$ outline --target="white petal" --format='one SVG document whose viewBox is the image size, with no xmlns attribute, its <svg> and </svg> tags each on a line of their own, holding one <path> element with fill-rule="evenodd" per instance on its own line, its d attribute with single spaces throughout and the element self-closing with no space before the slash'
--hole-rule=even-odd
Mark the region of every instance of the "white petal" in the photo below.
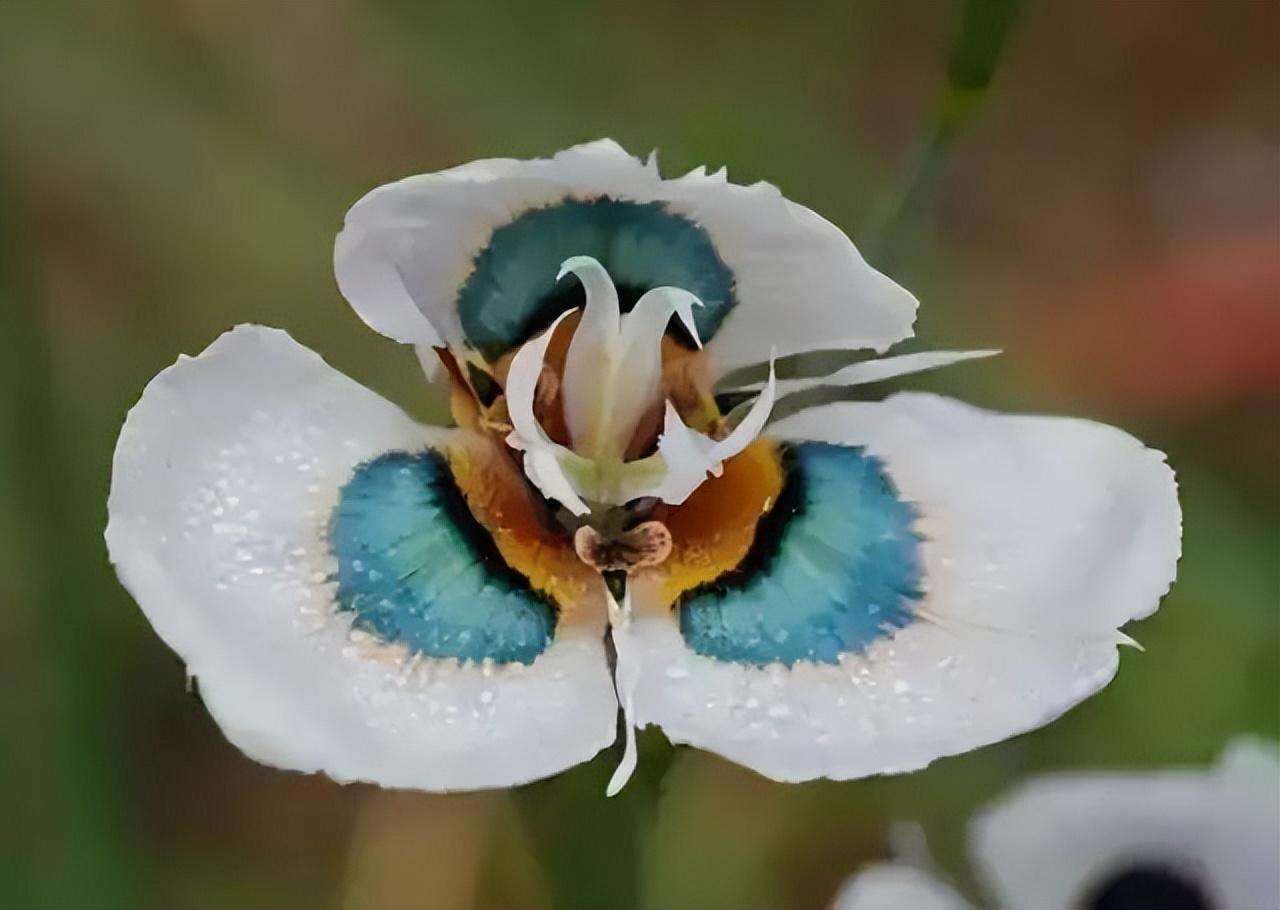
<svg viewBox="0 0 1280 910">
<path fill-rule="evenodd" d="M 638 463 L 648 465 L 652 460 L 661 464 L 661 470 L 656 479 L 652 480 L 642 477 L 646 481 L 643 486 L 627 488 L 620 498 L 655 497 L 669 504 L 682 504 L 710 475 L 720 471 L 722 460 L 716 457 L 716 442 L 684 424 L 673 405 L 668 401 L 665 406 L 664 427 L 658 441 L 658 454 Z"/>
<path fill-rule="evenodd" d="M 694 295 L 682 289 L 669 287 L 658 287 L 645 292 L 625 319 L 623 341 L 628 350 L 643 345 L 647 348 L 652 345 L 660 351 L 660 346 L 653 343 L 661 340 L 672 315 L 677 315 L 697 346 L 702 346 L 693 314 L 693 307 L 702 305 L 701 301 Z"/>
<path fill-rule="evenodd" d="M 719 476 L 724 462 L 746 448 L 761 432 L 773 406 L 775 383 L 771 361 L 769 379 L 764 389 L 743 418 L 724 440 L 716 441 L 686 426 L 672 404 L 667 401 L 664 417 L 664 427 L 658 441 L 657 459 L 663 464 L 660 479 L 628 488 L 624 498 L 655 497 L 669 504 L 680 505 L 711 475 Z M 643 476 L 636 472 L 636 479 L 643 481 Z"/>
<path fill-rule="evenodd" d="M 616 497 L 620 503 L 643 497 L 655 497 L 665 502 L 676 504 L 683 502 L 706 478 L 713 464 L 709 454 L 714 445 L 714 441 L 686 426 L 680 418 L 670 401 L 665 403 L 664 428 L 659 437 L 658 453 L 627 464 L 621 474 Z"/>
<path fill-rule="evenodd" d="M 629 700 L 624 695 L 622 704 L 625 742 L 624 753 L 622 759 L 610 779 L 606 787 L 606 797 L 612 797 L 618 794 L 629 781 L 637 766 L 638 760 L 638 752 L 635 727 L 631 720 L 631 708 Z"/>
<path fill-rule="evenodd" d="M 1216 906 L 1227 908 L 1280 907 L 1280 766 L 1274 746 L 1239 763 L 1230 757 L 1209 771 L 1168 770 L 1145 773 L 1084 773 L 1044 776 L 1020 787 L 972 822 L 970 843 L 975 862 L 1003 907 L 1035 906 L 1053 910 L 1075 907 L 1109 877 L 1137 863 L 1163 866 L 1198 880 Z"/>
<path fill-rule="evenodd" d="M 843 404 L 819 408 L 778 423 L 778 435 L 863 446 L 883 461 L 902 498 L 918 506 L 925 593 L 914 623 L 833 664 L 802 662 L 762 667 L 697 655 L 683 642 L 676 613 L 636 592 L 637 616 L 626 630 L 615 630 L 620 684 L 632 687 L 637 725 L 658 723 L 672 740 L 707 748 L 777 780 L 842 779 L 919 769 L 939 757 L 964 752 L 1043 725 L 1107 684 L 1117 669 L 1116 627 L 1153 611 L 1172 579 L 1179 550 L 1180 516 L 1172 475 L 1160 456 L 1118 430 L 1085 421 L 992 414 L 936 396 L 900 395 L 878 404 Z"/>
<path fill-rule="evenodd" d="M 494 231 L 527 211 L 569 199 L 599 198 L 660 203 L 705 229 L 723 262 L 732 270 L 738 305 L 708 344 L 723 371 L 763 360 L 775 346 L 781 356 L 819 348 L 885 348 L 910 336 L 917 304 L 913 296 L 868 265 L 842 231 L 809 209 L 785 199 L 777 189 L 763 182 L 744 188 L 701 168 L 675 180 L 662 181 L 652 158 L 645 164 L 608 139 L 569 148 L 549 159 L 480 161 L 442 172 L 413 177 L 375 189 L 350 209 L 334 255 L 338 282 L 350 302 L 370 325 L 397 339 L 429 344 L 413 311 L 421 312 L 445 342 L 458 343 L 463 338 L 455 297 Z"/>
<path fill-rule="evenodd" d="M 538 422 L 533 409 L 537 384 L 542 372 L 546 350 L 559 324 L 571 311 L 566 311 L 543 333 L 522 346 L 513 359 L 508 372 L 506 395 L 513 430 L 508 439 L 510 446 L 524 452 L 524 465 L 527 476 L 546 497 L 557 500 L 576 515 L 586 514 L 591 510 L 580 497 L 565 471 L 565 464 L 572 465 L 582 461 L 573 452 L 551 440 Z"/>
<path fill-rule="evenodd" d="M 552 326 L 528 342 L 517 352 L 509 367 L 505 391 L 508 410 L 514 432 L 524 443 L 517 448 L 526 448 L 529 442 L 547 437 L 533 410 L 537 385 L 542 373 L 546 350 L 558 326 L 570 313 L 566 312 L 560 316 Z"/>
<path fill-rule="evenodd" d="M 882 863 L 868 867 L 847 881 L 838 894 L 833 910 L 970 910 L 971 905 L 945 883 L 926 872 L 907 865 L 896 863 Z"/>
<path fill-rule="evenodd" d="M 642 418 L 662 400 L 662 341 L 672 316 L 676 315 L 695 340 L 700 344 L 692 308 L 702 304 L 695 296 L 683 290 L 663 287 L 650 290 L 643 295 L 631 312 L 624 317 L 610 405 L 612 431 L 611 450 L 619 458 L 626 451 Z"/>
<path fill-rule="evenodd" d="M 900 376 L 929 371 L 964 361 L 990 357 L 999 354 L 999 350 L 977 350 L 973 351 L 938 351 L 922 352 L 868 360 L 849 365 L 825 376 L 778 380 L 778 393 L 784 395 L 820 386 L 851 386 L 876 382 Z M 749 383 L 740 388 L 747 389 L 762 385 L 764 383 Z"/>
<path fill-rule="evenodd" d="M 572 271 L 580 280 L 586 295 L 585 309 L 568 348 L 562 383 L 564 415 L 575 451 L 591 459 L 621 460 L 642 417 L 661 400 L 662 341 L 671 316 L 677 313 L 695 340 L 699 339 L 691 308 L 701 302 L 684 290 L 663 287 L 646 291 L 624 318 L 620 312 L 617 292 L 605 268 L 591 256 L 577 256 L 565 261 L 557 279 Z"/>
<path fill-rule="evenodd" d="M 972 629 L 961 634 L 920 620 L 859 654 L 845 655 L 838 664 L 802 662 L 759 666 L 719 660 L 694 653 L 683 641 L 674 613 L 640 609 L 628 628 L 614 630 L 619 690 L 633 690 L 635 725 L 658 724 L 672 742 L 689 744 L 714 752 L 778 781 L 795 782 L 824 777 L 837 780 L 918 770 L 941 756 L 961 753 L 1049 722 L 1111 680 L 1119 661 L 1111 643 L 1080 641 L 1064 645 Z"/>
<path fill-rule="evenodd" d="M 407 289 L 409 285 L 399 261 L 413 259 L 411 234 L 381 234 L 351 223 L 335 238 L 334 267 L 339 288 L 361 318 L 370 328 L 397 341 L 425 349 L 443 344 L 441 334 L 423 312 Z"/>
<path fill-rule="evenodd" d="M 763 389 L 748 411 L 726 438 L 718 442 L 712 451 L 713 456 L 721 462 L 740 452 L 756 438 L 760 435 L 770 415 L 776 396 L 777 383 L 774 370 L 773 356 L 771 352 L 768 378 Z"/>
<path fill-rule="evenodd" d="M 1247 788 L 1277 786 L 1277 778 L 1280 773 L 1280 744 L 1260 737 L 1245 735 L 1234 738 L 1224 750 L 1215 768 L 1216 775 L 1221 779 L 1231 781 Z"/>
<path fill-rule="evenodd" d="M 550 159 L 529 160 L 499 159 L 482 160 L 432 174 L 414 176 L 376 188 L 356 203 L 348 212 L 335 246 L 335 271 L 341 291 L 364 320 L 377 331 L 403 342 L 460 344 L 464 338 L 456 308 L 456 293 L 472 270 L 475 257 L 495 230 L 525 211 L 557 202 L 569 195 L 613 195 L 628 199 L 649 195 L 659 182 L 655 169 L 647 167 L 607 139 L 571 148 Z"/>
<path fill-rule="evenodd" d="M 587 299 L 581 319 L 575 330 L 566 355 L 562 386 L 564 416 L 575 450 L 594 457 L 610 452 L 616 455 L 609 432 L 615 394 L 616 369 L 620 343 L 621 317 L 617 292 L 608 274 L 598 261 L 588 256 L 579 256 L 566 260 L 556 280 L 572 272 L 582 284 Z"/>
<path fill-rule="evenodd" d="M 327 527 L 338 490 L 358 464 L 389 450 L 418 451 L 446 440 L 446 431 L 424 429 L 391 404 L 338 373 L 280 331 L 244 325 L 223 336 L 196 358 L 183 358 L 152 381 L 126 421 L 115 454 L 106 538 L 116 570 L 161 636 L 184 660 L 212 714 L 231 741 L 253 758 L 282 768 L 325 772 L 339 780 L 367 780 L 390 786 L 440 790 L 512 785 L 551 774 L 588 758 L 614 739 L 617 708 L 601 639 L 604 617 L 563 630 L 533 663 L 490 666 L 418 658 L 352 634 L 349 617 L 335 612 Z"/>
<path fill-rule="evenodd" d="M 707 345 L 719 369 L 725 371 L 765 360 L 773 348 L 780 357 L 811 350 L 870 348 L 881 351 L 910 336 L 918 303 L 910 293 L 866 263 L 850 239 L 836 226 L 809 209 L 784 198 L 777 188 L 764 182 L 744 187 L 728 182 L 723 171 L 709 175 L 697 169 L 679 179 L 663 182 L 661 193 L 673 210 L 706 227 L 722 259 L 734 272 L 739 303 Z"/>
<path fill-rule="evenodd" d="M 562 457 L 561 447 L 534 443 L 527 445 L 513 446 L 524 450 L 523 461 L 526 473 L 532 483 L 549 499 L 556 500 L 576 516 L 590 513 L 590 508 L 583 500 L 565 472 L 564 463 L 567 457 Z"/>
<path fill-rule="evenodd" d="M 782 438 L 811 439 L 865 446 L 868 453 L 882 459 L 899 491 L 923 513 L 916 529 L 924 534 L 929 613 L 939 619 L 1003 631 L 1017 630 L 1048 637 L 1068 633 L 1112 639 L 1119 626 L 1153 613 L 1174 579 L 1181 548 L 1181 516 L 1174 477 L 1163 456 L 1117 428 L 1081 419 L 1000 414 L 934 395 L 904 392 L 879 403 L 841 403 L 812 409 L 778 422 L 770 432 Z"/>
</svg>

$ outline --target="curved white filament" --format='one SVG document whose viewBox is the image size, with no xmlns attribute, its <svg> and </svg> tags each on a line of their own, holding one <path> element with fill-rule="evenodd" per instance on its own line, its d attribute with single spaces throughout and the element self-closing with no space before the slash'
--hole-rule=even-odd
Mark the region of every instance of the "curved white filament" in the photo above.
<svg viewBox="0 0 1280 910">
<path fill-rule="evenodd" d="M 576 515 L 590 513 L 590 508 L 579 495 L 565 472 L 565 465 L 581 461 L 575 453 L 550 439 L 538 421 L 533 408 L 537 384 L 541 374 L 546 350 L 560 322 L 574 311 L 566 311 L 543 333 L 523 345 L 513 359 L 509 370 L 505 392 L 513 430 L 506 439 L 509 445 L 524 452 L 523 462 L 526 474 L 544 495 L 559 502 Z"/>
</svg>

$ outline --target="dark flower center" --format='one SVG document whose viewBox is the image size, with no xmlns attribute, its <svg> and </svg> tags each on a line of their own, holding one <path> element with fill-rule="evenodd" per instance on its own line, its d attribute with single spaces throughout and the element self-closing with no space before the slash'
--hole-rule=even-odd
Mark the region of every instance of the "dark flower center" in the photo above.
<svg viewBox="0 0 1280 910">
<path fill-rule="evenodd" d="M 1214 910 L 1214 904 L 1200 884 L 1183 872 L 1157 864 L 1142 864 L 1116 871 L 1095 887 L 1081 904 L 1082 910 Z"/>
</svg>

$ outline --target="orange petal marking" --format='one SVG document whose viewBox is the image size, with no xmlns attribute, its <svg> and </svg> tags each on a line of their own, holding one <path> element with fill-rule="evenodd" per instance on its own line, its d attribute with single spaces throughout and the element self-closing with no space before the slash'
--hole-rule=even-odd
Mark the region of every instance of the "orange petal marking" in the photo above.
<svg viewBox="0 0 1280 910">
<path fill-rule="evenodd" d="M 537 500 L 505 445 L 491 435 L 479 432 L 462 432 L 447 454 L 452 473 L 474 516 L 492 535 L 497 548 L 509 566 L 527 577 L 534 589 L 551 596 L 559 608 L 562 622 L 593 603 L 603 604 L 605 589 L 601 576 L 583 563 L 576 554 L 571 537 L 553 526 L 545 505 Z"/>
<path fill-rule="evenodd" d="M 670 508 L 662 519 L 672 537 L 672 553 L 661 565 L 641 571 L 646 589 L 654 591 L 663 606 L 670 606 L 684 591 L 712 581 L 739 565 L 753 542 L 759 518 L 773 506 L 783 485 L 784 476 L 777 444 L 767 439 L 758 439 L 740 453 L 724 463 L 723 475 L 709 478 L 682 505 Z"/>
</svg>

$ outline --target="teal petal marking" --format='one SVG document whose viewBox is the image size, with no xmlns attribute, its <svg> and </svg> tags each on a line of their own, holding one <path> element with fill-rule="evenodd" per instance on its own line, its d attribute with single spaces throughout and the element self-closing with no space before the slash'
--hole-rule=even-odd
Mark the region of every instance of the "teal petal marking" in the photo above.
<svg viewBox="0 0 1280 910">
<path fill-rule="evenodd" d="M 464 660 L 530 663 L 548 644 L 555 627 L 555 613 L 547 600 L 532 590 L 526 578 L 506 565 L 488 533 L 473 517 L 453 479 L 445 457 L 433 452 L 418 453 L 392 452 L 360 465 L 343 489 L 330 521 L 330 547 L 338 561 L 338 608 L 355 613 L 355 625 L 388 643 L 399 642 L 420 655 Z"/>
<path fill-rule="evenodd" d="M 835 663 L 841 653 L 863 651 L 878 638 L 889 635 L 913 621 L 913 603 L 921 598 L 919 538 L 912 528 L 916 510 L 900 498 L 879 461 L 859 448 L 821 443 L 792 444 L 784 453 L 786 480 L 776 504 L 759 522 L 754 542 L 742 564 L 713 583 L 690 592 L 680 605 L 680 631 L 695 652 L 723 660 L 761 665 L 776 661 L 789 665 L 801 660 Z"/>
<path fill-rule="evenodd" d="M 495 359 L 549 325 L 562 311 L 584 305 L 582 286 L 571 277 L 555 282 L 562 262 L 571 256 L 586 255 L 596 258 L 609 273 L 618 290 L 622 310 L 627 313 L 644 292 L 658 286 L 675 286 L 697 295 L 705 304 L 695 310 L 695 321 L 702 341 L 708 341 L 735 304 L 733 273 L 720 258 L 706 231 L 685 217 L 671 212 L 661 203 L 641 203 L 604 198 L 566 201 L 522 213 L 514 221 L 495 230 L 485 248 L 477 255 L 473 271 L 459 292 L 458 307 L 464 335 L 486 358 Z"/>
</svg>

